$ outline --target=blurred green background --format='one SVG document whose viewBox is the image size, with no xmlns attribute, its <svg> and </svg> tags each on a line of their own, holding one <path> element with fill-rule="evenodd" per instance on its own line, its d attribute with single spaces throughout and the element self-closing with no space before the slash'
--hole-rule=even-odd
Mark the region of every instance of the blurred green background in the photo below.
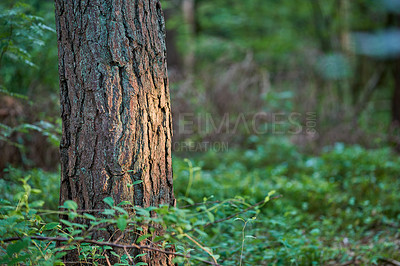
<svg viewBox="0 0 400 266">
<path fill-rule="evenodd" d="M 398 155 L 400 148 L 400 0 L 393 0 L 162 0 L 167 30 L 168 65 L 174 128 L 174 166 L 175 192 L 179 200 L 201 202 L 204 197 L 222 200 L 237 196 L 256 202 L 272 189 L 284 196 L 269 207 L 247 229 L 253 238 L 246 239 L 245 249 L 240 256 L 241 226 L 234 222 L 211 229 L 201 240 L 220 256 L 223 265 L 236 265 L 241 258 L 246 265 L 362 265 L 399 263 L 400 257 L 400 161 Z M 0 198 L 16 203 L 23 188 L 20 179 L 30 175 L 30 185 L 41 190 L 34 198 L 44 198 L 45 208 L 56 209 L 58 204 L 59 139 L 61 134 L 59 111 L 58 65 L 53 2 L 40 0 L 13 1 L 2 0 L 0 4 Z"/>
</svg>

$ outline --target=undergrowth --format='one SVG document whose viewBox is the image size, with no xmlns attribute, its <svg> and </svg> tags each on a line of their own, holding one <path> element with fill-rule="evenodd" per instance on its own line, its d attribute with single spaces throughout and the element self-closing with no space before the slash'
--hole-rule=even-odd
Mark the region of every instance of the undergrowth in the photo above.
<svg viewBox="0 0 400 266">
<path fill-rule="evenodd" d="M 74 202 L 67 202 L 58 210 L 58 173 L 48 173 L 38 169 L 27 171 L 12 168 L 8 168 L 4 179 L 0 180 L 1 203 L 0 212 L 0 233 L 2 237 L 0 253 L 0 264 L 54 265 L 59 264 L 66 248 L 78 248 L 81 260 L 95 264 L 107 256 L 107 250 L 112 249 L 110 243 L 91 241 L 92 230 L 100 225 L 113 225 L 115 230 L 128 231 L 141 226 L 159 225 L 164 231 L 162 236 L 141 235 L 129 250 L 138 244 L 144 254 L 152 242 L 157 242 L 160 248 L 175 246 L 177 265 L 200 265 L 209 264 L 232 265 L 325 265 L 329 264 L 374 265 L 400 260 L 400 175 L 400 159 L 388 149 L 368 150 L 358 146 L 345 146 L 339 143 L 332 147 L 328 147 L 318 156 L 309 156 L 298 151 L 287 139 L 271 138 L 247 150 L 233 149 L 223 153 L 212 151 L 197 155 L 190 159 L 174 158 L 174 187 L 177 200 L 176 208 L 165 206 L 146 208 L 133 207 L 128 201 L 116 206 L 109 197 L 105 200 L 110 209 L 102 210 L 102 218 L 78 211 Z M 120 265 L 130 265 L 141 260 L 140 256 L 136 258 L 128 253 L 120 255 Z M 90 221 L 90 227 L 74 222 L 72 218 Z M 69 216 L 69 220 L 58 220 L 60 211 Z M 64 242 L 63 247 L 56 247 L 55 242 Z M 134 209 L 137 215 L 133 216 L 127 210 Z"/>
</svg>

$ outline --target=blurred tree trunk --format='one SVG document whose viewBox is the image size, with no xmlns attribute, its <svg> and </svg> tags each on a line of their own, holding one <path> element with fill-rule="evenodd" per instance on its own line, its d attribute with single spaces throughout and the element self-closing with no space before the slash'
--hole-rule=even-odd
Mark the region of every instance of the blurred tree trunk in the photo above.
<svg viewBox="0 0 400 266">
<path fill-rule="evenodd" d="M 394 89 L 392 99 L 392 121 L 391 130 L 390 134 L 393 139 L 395 146 L 396 151 L 400 153 L 400 59 L 398 56 L 393 63 L 392 73 L 394 82 Z M 390 27 L 394 27 L 398 30 L 400 30 L 400 14 L 390 14 L 388 17 L 388 23 L 387 23 Z"/>
<path fill-rule="evenodd" d="M 58 37 L 60 86 L 61 94 L 61 114 L 63 125 L 63 134 L 60 147 L 61 157 L 61 178 L 60 205 L 66 200 L 74 200 L 82 210 L 103 209 L 107 207 L 102 200 L 107 197 L 113 197 L 115 204 L 125 201 L 133 202 L 136 206 L 148 207 L 162 204 L 175 205 L 172 183 L 171 145 L 172 134 L 168 82 L 166 66 L 166 53 L 164 20 L 159 0 L 112 1 L 104 0 L 84 1 L 70 0 L 68 1 L 55 1 L 56 11 L 56 25 Z M 115 227 L 110 227 L 105 231 L 94 232 L 93 239 L 102 238 L 112 242 L 119 238 L 118 243 L 132 243 L 136 240 L 132 232 L 122 235 Z M 146 251 L 147 255 L 140 259 L 152 265 L 172 265 L 172 257 L 160 253 Z M 65 258 L 69 262 L 78 260 L 76 253 L 68 253 Z M 132 186 L 128 186 L 139 179 L 143 182 Z M 134 255 L 141 252 L 136 250 Z M 145 228 L 143 234 L 147 233 Z"/>
<path fill-rule="evenodd" d="M 177 47 L 178 33 L 175 27 L 171 29 L 167 29 L 166 40 L 166 44 L 168 52 L 167 58 L 169 81 L 173 83 L 179 81 L 182 77 L 183 63 L 182 57 Z M 172 6 L 167 9 L 164 9 L 165 20 L 167 21 L 172 18 L 176 15 L 177 11 L 179 12 L 179 7 Z"/>
<path fill-rule="evenodd" d="M 350 27 L 351 15 L 351 4 L 350 0 L 340 0 L 339 5 L 340 5 L 339 10 L 340 15 L 341 13 L 341 19 L 339 19 L 340 27 L 340 40 L 341 50 L 346 53 L 350 55 L 351 47 Z"/>
<path fill-rule="evenodd" d="M 395 142 L 396 147 L 395 148 L 397 152 L 400 152 L 400 139 L 399 141 L 400 135 L 400 59 L 397 59 L 397 60 L 394 65 L 393 71 L 394 81 L 394 92 L 392 98 L 392 132 Z"/>
<path fill-rule="evenodd" d="M 311 5 L 313 17 L 313 20 L 315 28 L 315 32 L 317 39 L 318 39 L 321 51 L 324 53 L 330 52 L 332 49 L 331 41 L 329 36 L 330 32 L 328 22 L 324 16 L 320 1 L 321 0 L 309 0 Z"/>
<path fill-rule="evenodd" d="M 195 7 L 195 0 L 182 0 L 182 9 L 184 21 L 187 28 L 187 32 L 188 44 L 186 48 L 184 59 L 184 65 L 185 75 L 190 77 L 193 73 L 195 64 L 195 56 L 194 45 L 195 39 L 194 41 L 196 30 Z"/>
</svg>

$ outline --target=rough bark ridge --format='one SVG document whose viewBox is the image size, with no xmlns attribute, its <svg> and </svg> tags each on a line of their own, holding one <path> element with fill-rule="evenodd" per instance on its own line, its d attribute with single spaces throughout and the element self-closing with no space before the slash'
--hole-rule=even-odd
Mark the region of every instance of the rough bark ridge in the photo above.
<svg viewBox="0 0 400 266">
<path fill-rule="evenodd" d="M 172 184 L 171 146 L 172 131 L 166 61 L 165 29 L 160 0 L 56 0 L 56 25 L 58 36 L 60 86 L 61 94 L 61 114 L 63 125 L 63 135 L 61 143 L 61 178 L 60 205 L 66 200 L 75 200 L 78 204 L 78 208 L 87 210 L 104 208 L 103 198 L 111 196 L 117 204 L 122 201 L 131 201 L 136 205 L 145 207 L 163 204 L 175 205 Z M 165 255 L 149 252 L 144 260 L 151 265 L 165 265 L 172 264 Z M 100 233 L 96 236 L 112 241 L 120 235 L 110 230 Z M 133 236 L 124 236 L 121 241 L 127 243 L 134 241 Z M 136 180 L 144 180 L 141 184 L 127 187 Z"/>
</svg>

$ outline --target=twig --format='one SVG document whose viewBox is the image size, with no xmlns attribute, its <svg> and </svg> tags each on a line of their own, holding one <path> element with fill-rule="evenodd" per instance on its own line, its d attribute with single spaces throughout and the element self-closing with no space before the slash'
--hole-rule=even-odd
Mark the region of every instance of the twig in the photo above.
<svg viewBox="0 0 400 266">
<path fill-rule="evenodd" d="M 145 246 L 133 244 L 127 245 L 108 242 L 98 241 L 89 239 L 85 239 L 75 240 L 62 237 L 53 237 L 33 236 L 29 236 L 30 239 L 33 239 L 43 241 L 69 242 L 68 241 L 79 243 L 87 243 L 94 244 L 100 246 L 108 246 L 116 248 L 129 249 L 135 249 L 148 250 L 181 257 L 194 259 L 210 265 L 220 265 L 213 262 L 208 261 L 197 258 L 192 256 L 164 250 L 156 248 L 149 246 Z M 20 237 L 13 237 L 1 240 L 1 242 L 9 242 L 22 239 Z"/>
<path fill-rule="evenodd" d="M 129 253 L 128 252 L 126 247 L 124 247 L 124 250 L 126 254 L 128 257 L 129 261 L 133 264 L 134 262 Z"/>
<path fill-rule="evenodd" d="M 257 207 L 258 206 L 264 204 L 265 201 L 263 200 L 241 211 L 224 218 L 220 219 L 216 221 L 205 224 L 203 227 L 207 227 L 212 225 L 226 221 L 238 216 L 239 215 Z M 270 200 L 274 200 L 282 197 L 282 195 L 276 195 L 278 196 L 271 197 Z"/>
<path fill-rule="evenodd" d="M 184 234 L 184 236 L 185 236 L 199 247 L 204 251 L 211 256 L 214 261 L 215 264 L 218 264 L 217 260 L 215 258 L 212 253 L 205 248 L 193 238 L 187 234 Z"/>
<path fill-rule="evenodd" d="M 211 202 L 201 202 L 187 205 L 181 206 L 178 207 L 182 209 L 186 208 L 198 206 L 202 205 L 209 204 L 221 203 L 221 201 L 211 201 L 213 202 L 209 201 Z"/>
<path fill-rule="evenodd" d="M 105 255 L 106 261 L 108 265 L 109 266 L 113 265 L 111 264 L 107 255 L 106 253 Z"/>
<path fill-rule="evenodd" d="M 381 68 L 376 72 L 375 72 L 373 76 L 369 79 L 364 89 L 363 88 L 364 93 L 365 94 L 361 95 L 359 100 L 356 106 L 355 107 L 353 115 L 353 121 L 357 120 L 357 119 L 369 103 L 369 99 L 371 98 L 379 83 L 383 77 L 385 68 Z"/>
</svg>

